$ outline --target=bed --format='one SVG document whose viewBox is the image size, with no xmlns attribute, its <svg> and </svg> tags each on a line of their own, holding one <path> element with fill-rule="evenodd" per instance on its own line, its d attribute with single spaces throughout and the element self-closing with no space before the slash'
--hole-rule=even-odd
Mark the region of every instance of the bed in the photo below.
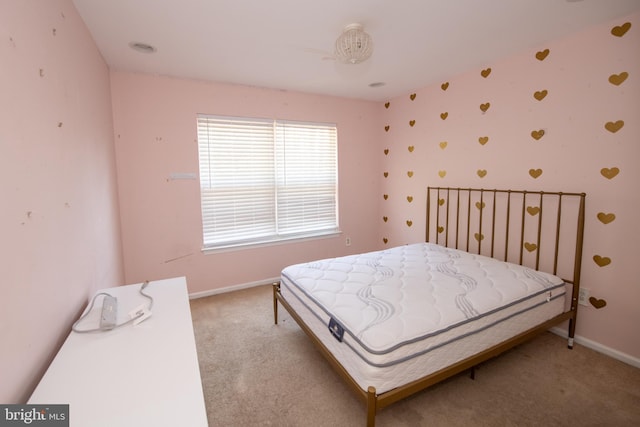
<svg viewBox="0 0 640 427">
<path fill-rule="evenodd" d="M 376 251 L 288 266 L 282 270 L 280 282 L 273 285 L 274 320 L 278 323 L 278 303 L 287 310 L 331 364 L 367 406 L 367 426 L 375 426 L 375 414 L 385 407 L 451 376 L 474 367 L 556 325 L 568 321 L 568 347 L 572 348 L 577 316 L 584 224 L 585 193 L 576 193 L 437 187 L 428 187 L 426 197 L 426 242 L 412 243 Z"/>
</svg>

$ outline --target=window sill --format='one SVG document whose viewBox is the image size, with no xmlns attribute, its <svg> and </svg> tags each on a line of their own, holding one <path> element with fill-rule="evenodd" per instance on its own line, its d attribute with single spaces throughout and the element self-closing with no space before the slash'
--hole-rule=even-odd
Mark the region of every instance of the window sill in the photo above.
<svg viewBox="0 0 640 427">
<path fill-rule="evenodd" d="M 236 251 L 281 245 L 296 242 L 296 243 L 315 240 L 333 238 L 341 235 L 342 231 L 338 230 L 322 233 L 305 235 L 260 242 L 252 242 L 238 243 L 221 246 L 211 247 L 202 247 L 202 253 L 206 255 L 210 254 Z"/>
</svg>

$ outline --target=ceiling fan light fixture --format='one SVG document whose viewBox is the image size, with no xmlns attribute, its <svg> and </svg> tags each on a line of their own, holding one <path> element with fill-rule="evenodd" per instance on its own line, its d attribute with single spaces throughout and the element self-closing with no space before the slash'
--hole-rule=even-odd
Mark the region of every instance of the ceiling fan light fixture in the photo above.
<svg viewBox="0 0 640 427">
<path fill-rule="evenodd" d="M 335 57 L 340 61 L 349 64 L 357 64 L 366 60 L 371 56 L 373 49 L 373 41 L 370 35 L 364 31 L 362 25 L 355 23 L 346 26 L 343 32 L 336 41 L 335 48 Z"/>
</svg>

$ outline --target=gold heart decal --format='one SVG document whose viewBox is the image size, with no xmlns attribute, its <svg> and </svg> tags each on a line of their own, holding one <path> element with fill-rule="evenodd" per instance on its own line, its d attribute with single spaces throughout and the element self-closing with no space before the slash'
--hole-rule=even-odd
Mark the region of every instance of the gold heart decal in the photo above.
<svg viewBox="0 0 640 427">
<path fill-rule="evenodd" d="M 388 243 L 388 239 L 385 237 L 384 236 L 383 241 L 386 245 Z"/>
<path fill-rule="evenodd" d="M 479 137 L 479 139 L 478 139 L 480 144 L 483 145 L 484 145 L 488 142 L 489 138 L 486 136 L 484 137 Z"/>
<path fill-rule="evenodd" d="M 535 56 L 538 60 L 542 61 L 547 57 L 550 52 L 550 50 L 549 49 L 545 49 L 545 50 L 537 52 Z"/>
<path fill-rule="evenodd" d="M 416 97 L 416 94 L 414 93 L 410 95 L 410 99 L 413 101 Z"/>
<path fill-rule="evenodd" d="M 406 223 L 408 227 L 411 227 L 413 223 L 411 220 L 407 220 Z"/>
<path fill-rule="evenodd" d="M 526 210 L 531 216 L 535 216 L 536 215 L 540 212 L 540 208 L 539 207 L 535 207 L 529 206 Z"/>
<path fill-rule="evenodd" d="M 483 209 L 485 207 L 485 203 L 484 202 L 480 203 L 482 202 L 476 202 L 475 205 L 479 210 Z"/>
<path fill-rule="evenodd" d="M 485 78 L 487 78 L 491 72 L 491 68 L 488 68 L 481 71 L 481 76 Z"/>
<path fill-rule="evenodd" d="M 441 87 L 442 90 L 445 91 L 447 90 L 449 86 L 449 82 L 446 82 L 442 84 Z"/>
<path fill-rule="evenodd" d="M 611 259 L 607 257 L 603 257 L 599 255 L 595 255 L 593 258 L 594 261 L 598 266 L 603 267 L 608 265 L 611 263 Z"/>
<path fill-rule="evenodd" d="M 390 102 L 386 102 L 384 105 L 386 109 L 387 108 L 388 109 L 390 105 Z"/>
<path fill-rule="evenodd" d="M 623 83 L 628 77 L 628 73 L 627 72 L 623 72 L 619 74 L 613 74 L 609 77 L 608 81 L 612 84 L 616 85 L 617 86 Z"/>
<path fill-rule="evenodd" d="M 534 243 L 525 242 L 524 245 L 525 249 L 530 252 L 532 252 L 536 250 L 537 249 L 537 245 Z"/>
<path fill-rule="evenodd" d="M 414 150 L 414 146 L 408 146 L 408 150 L 409 152 L 413 152 Z"/>
<path fill-rule="evenodd" d="M 439 205 L 442 206 L 444 205 L 445 201 L 445 199 L 439 199 L 438 202 Z"/>
<path fill-rule="evenodd" d="M 389 149 L 384 149 L 384 154 L 387 155 L 389 154 Z"/>
<path fill-rule="evenodd" d="M 384 200 L 387 200 L 389 196 L 387 195 L 389 194 L 384 194 L 383 196 Z"/>
<path fill-rule="evenodd" d="M 542 129 L 539 130 L 535 130 L 531 132 L 531 136 L 536 140 L 538 140 L 542 138 L 546 132 Z"/>
<path fill-rule="evenodd" d="M 589 300 L 590 303 L 597 309 L 598 309 L 602 308 L 606 306 L 606 301 L 602 299 L 598 299 L 594 297 L 590 297 Z"/>
<path fill-rule="evenodd" d="M 437 227 L 438 234 L 439 233 L 445 232 L 444 231 L 444 227 L 442 226 L 441 226 Z"/>
<path fill-rule="evenodd" d="M 616 217 L 614 213 L 606 213 L 600 212 L 597 214 L 597 218 L 604 224 L 608 224 L 614 221 Z"/>
<path fill-rule="evenodd" d="M 609 131 L 613 133 L 614 133 L 621 129 L 624 125 L 624 121 L 623 120 L 619 120 L 614 123 L 615 122 L 608 122 L 605 124 L 605 128 Z"/>
<path fill-rule="evenodd" d="M 388 126 L 387 124 L 384 128 L 386 132 L 387 131 L 388 132 L 390 128 L 389 124 Z"/>
<path fill-rule="evenodd" d="M 446 175 L 446 171 L 444 170 L 440 170 L 438 173 L 438 175 L 442 178 L 444 178 Z"/>
<path fill-rule="evenodd" d="M 388 221 L 388 217 L 387 216 L 383 216 L 383 221 L 386 222 Z"/>
<path fill-rule="evenodd" d="M 612 168 L 605 168 L 601 169 L 601 173 L 605 178 L 610 179 L 615 178 L 613 177 L 617 176 L 620 171 L 618 167 L 614 167 Z"/>
<path fill-rule="evenodd" d="M 412 128 L 415 124 L 415 120 L 410 120 L 409 123 L 409 124 Z"/>
<path fill-rule="evenodd" d="M 611 33 L 611 34 L 615 36 L 620 37 L 624 36 L 631 26 L 631 22 L 626 22 L 626 23 L 620 26 L 616 26 L 612 28 Z"/>
<path fill-rule="evenodd" d="M 448 116 L 448 112 L 443 112 L 445 113 L 441 113 L 440 116 L 442 120 L 446 120 L 446 119 Z"/>
<path fill-rule="evenodd" d="M 407 199 L 410 204 L 413 200 L 413 197 L 411 196 L 407 196 Z"/>
<path fill-rule="evenodd" d="M 412 178 L 411 177 L 413 176 L 414 172 L 412 171 L 408 171 L 407 173 L 408 177 Z"/>
<path fill-rule="evenodd" d="M 484 235 L 479 233 L 475 233 L 474 235 L 475 239 L 479 242 L 484 239 Z"/>
<path fill-rule="evenodd" d="M 486 176 L 487 172 L 486 170 L 482 169 L 481 169 L 477 171 L 477 175 L 481 178 L 484 178 Z"/>
<path fill-rule="evenodd" d="M 530 169 L 529 171 L 529 175 L 535 179 L 536 179 L 544 172 L 540 169 Z"/>
<path fill-rule="evenodd" d="M 445 141 L 439 143 L 440 148 L 444 150 L 447 146 L 447 142 Z"/>
<path fill-rule="evenodd" d="M 548 93 L 548 92 L 546 89 L 541 91 L 536 91 L 533 96 L 536 100 L 540 101 L 546 97 Z"/>
<path fill-rule="evenodd" d="M 480 108 L 482 112 L 486 112 L 489 108 L 490 107 L 490 103 L 488 102 L 483 104 L 482 105 L 481 103 Z"/>
<path fill-rule="evenodd" d="M 385 178 L 387 178 L 389 174 L 388 172 L 384 172 L 383 174 Z"/>
</svg>

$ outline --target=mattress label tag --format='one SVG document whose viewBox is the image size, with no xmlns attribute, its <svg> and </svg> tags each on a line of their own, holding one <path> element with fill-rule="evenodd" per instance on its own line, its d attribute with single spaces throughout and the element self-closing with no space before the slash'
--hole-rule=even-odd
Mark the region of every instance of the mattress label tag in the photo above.
<svg viewBox="0 0 640 427">
<path fill-rule="evenodd" d="M 338 324 L 335 320 L 335 319 L 331 318 L 328 326 L 329 330 L 334 337 L 340 342 L 342 342 L 344 333 L 344 331 L 343 327 Z"/>
</svg>

